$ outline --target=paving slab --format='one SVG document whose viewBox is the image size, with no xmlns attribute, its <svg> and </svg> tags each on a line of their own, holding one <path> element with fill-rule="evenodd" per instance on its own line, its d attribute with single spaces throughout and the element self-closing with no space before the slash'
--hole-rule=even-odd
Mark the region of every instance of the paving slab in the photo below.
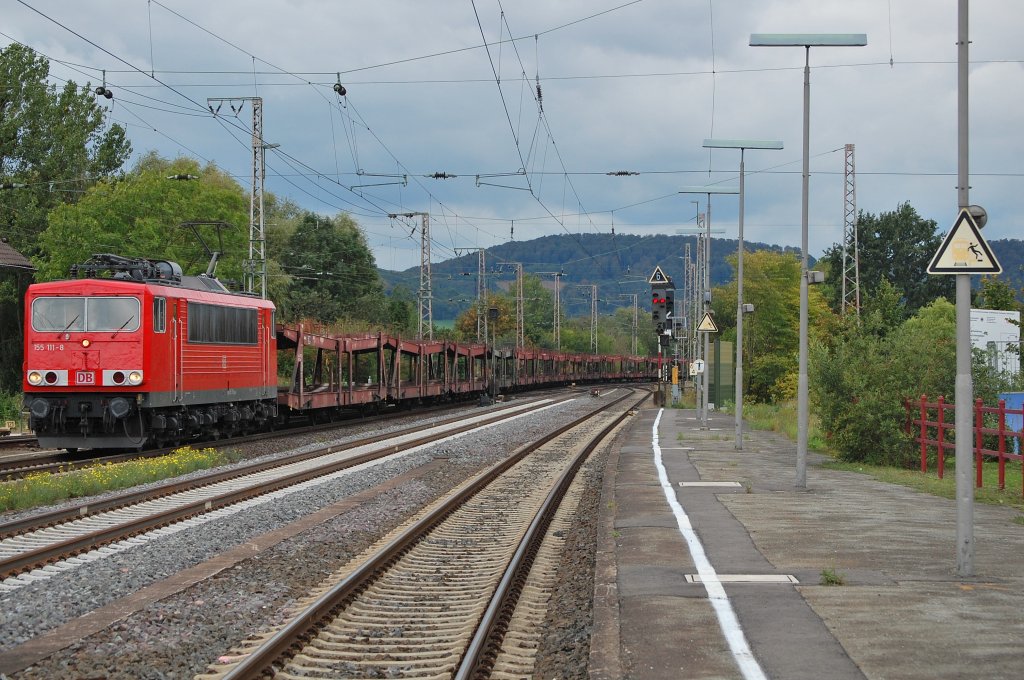
<svg viewBox="0 0 1024 680">
<path fill-rule="evenodd" d="M 823 468 L 821 455 L 808 454 L 808 489 L 795 490 L 795 444 L 775 433 L 748 431 L 742 452 L 735 449 L 731 415 L 711 413 L 712 430 L 699 430 L 694 411 L 664 410 L 657 431 L 671 496 L 681 507 L 715 573 L 795 577 L 800 583 L 720 583 L 759 668 L 770 678 L 1024 678 L 1019 648 L 1024 639 L 1024 527 L 1015 521 L 1019 511 L 975 504 L 975 576 L 967 580 L 956 577 L 955 502 L 877 481 L 863 475 Z M 598 561 L 596 629 L 592 649 L 592 679 L 739 678 L 743 676 L 704 584 L 685 579 L 698 569 L 660 483 L 654 461 L 652 428 L 659 409 L 644 409 L 617 441 L 606 480 L 602 539 Z M 821 585 L 823 569 L 841 575 L 844 585 Z M 738 482 L 740 487 L 681 486 L 679 482 Z"/>
</svg>

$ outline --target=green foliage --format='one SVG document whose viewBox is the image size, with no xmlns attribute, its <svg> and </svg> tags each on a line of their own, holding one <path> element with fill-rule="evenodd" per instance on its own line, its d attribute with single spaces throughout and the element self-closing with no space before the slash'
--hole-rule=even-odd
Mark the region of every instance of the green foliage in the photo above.
<svg viewBox="0 0 1024 680">
<path fill-rule="evenodd" d="M 763 250 L 746 253 L 744 259 L 744 302 L 753 304 L 755 311 L 744 318 L 744 393 L 757 401 L 785 400 L 795 396 L 798 365 L 800 289 L 800 260 L 796 254 Z M 712 297 L 716 321 L 725 339 L 735 338 L 737 291 L 735 280 L 714 290 Z M 809 320 L 814 326 L 828 316 L 828 309 L 815 286 L 809 290 Z M 726 259 L 735 267 L 737 258 L 733 255 Z"/>
<path fill-rule="evenodd" d="M 1002 279 L 994 276 L 983 276 L 981 280 L 980 289 L 976 295 L 975 306 L 982 309 L 1014 311 L 1020 311 L 1023 307 L 1017 299 L 1017 293 L 1009 283 Z"/>
<path fill-rule="evenodd" d="M 830 567 L 822 569 L 820 576 L 820 585 L 827 586 L 840 586 L 845 584 L 845 577 L 842 573 L 836 572 L 834 568 Z"/>
<path fill-rule="evenodd" d="M 0 232 L 9 244 L 27 257 L 39 256 L 41 246 L 36 236 L 46 227 L 48 214 L 54 207 L 75 202 L 83 191 L 102 178 L 117 173 L 132 151 L 123 127 L 106 123 L 107 109 L 98 103 L 88 84 L 80 87 L 69 80 L 60 89 L 49 80 L 49 61 L 23 45 L 12 44 L 0 49 L 0 182 L 25 185 L 19 188 L 0 191 Z M 30 280 L 27 274 L 0 270 L 0 390 L 20 390 L 22 352 L 20 300 Z"/>
<path fill-rule="evenodd" d="M 915 462 L 915 455 L 902 428 L 905 421 L 904 398 L 914 399 L 925 393 L 931 400 L 942 394 L 948 398 L 955 394 L 956 358 L 956 323 L 954 306 L 941 297 L 898 326 L 890 325 L 894 312 L 891 291 L 858 318 L 852 315 L 834 321 L 826 340 L 813 343 L 810 363 L 811 383 L 815 404 L 830 445 L 843 460 L 907 467 Z M 1000 377 L 976 360 L 974 368 L 975 396 L 991 400 L 1001 387 Z"/>
<path fill-rule="evenodd" d="M 894 282 L 902 291 L 906 315 L 912 315 L 920 308 L 941 297 L 953 298 L 954 277 L 927 275 L 927 266 L 941 244 L 942 234 L 936 234 L 936 221 L 922 219 L 909 203 L 901 203 L 894 212 L 883 212 L 877 216 L 860 211 L 857 221 L 857 233 L 859 252 L 859 273 L 862 302 L 872 298 L 883 281 Z M 838 312 L 841 306 L 843 265 L 843 244 L 835 244 L 825 252 L 822 261 L 827 264 L 826 296 L 832 308 Z"/>
<path fill-rule="evenodd" d="M 88 84 L 80 86 L 68 80 L 60 90 L 49 81 L 49 61 L 23 45 L 12 44 L 0 50 L 0 145 L 0 176 L 2 180 L 27 184 L 25 188 L 0 192 L 0 214 L 5 234 L 16 249 L 28 256 L 39 255 L 34 237 L 45 227 L 47 213 L 58 204 L 73 202 L 82 191 L 101 178 L 117 172 L 128 158 L 131 148 L 120 125 L 106 125 L 107 110 L 97 102 Z"/>
<path fill-rule="evenodd" d="M 178 262 L 186 273 L 193 274 L 206 271 L 209 257 L 195 233 L 181 225 L 186 221 L 227 223 L 220 233 L 223 249 L 214 226 L 197 227 L 202 238 L 213 249 L 222 251 L 217 274 L 222 279 L 241 279 L 243 261 L 248 255 L 248 199 L 242 188 L 228 175 L 211 164 L 201 169 L 195 160 L 181 158 L 171 162 L 151 154 L 142 158 L 133 171 L 120 179 L 103 181 L 90 188 L 76 204 L 59 206 L 49 216 L 49 225 L 40 237 L 41 255 L 34 260 L 38 268 L 37 281 L 66 278 L 70 264 L 86 261 L 93 253 L 112 253 L 129 257 L 163 258 Z M 199 180 L 175 181 L 166 179 L 170 174 L 190 174 L 199 176 Z"/>
<path fill-rule="evenodd" d="M 19 393 L 12 393 L 0 392 L 0 420 L 18 420 L 22 409 L 22 395 Z"/>
<path fill-rule="evenodd" d="M 22 509 L 51 504 L 62 499 L 83 497 L 114 490 L 127 488 L 233 462 L 240 458 L 236 452 L 226 452 L 211 448 L 195 449 L 189 445 L 175 450 L 170 454 L 155 458 L 130 460 L 122 463 L 108 463 L 86 468 L 56 474 L 46 473 L 35 473 L 20 479 L 0 483 L 0 511 Z"/>
<path fill-rule="evenodd" d="M 372 254 L 359 227 L 349 215 L 342 213 L 331 219 L 307 211 L 288 238 L 286 248 L 279 260 L 291 279 L 287 297 L 280 305 L 285 320 L 311 319 L 329 324 L 344 319 L 356 319 L 379 325 L 387 325 L 391 321 L 389 308 Z"/>
</svg>

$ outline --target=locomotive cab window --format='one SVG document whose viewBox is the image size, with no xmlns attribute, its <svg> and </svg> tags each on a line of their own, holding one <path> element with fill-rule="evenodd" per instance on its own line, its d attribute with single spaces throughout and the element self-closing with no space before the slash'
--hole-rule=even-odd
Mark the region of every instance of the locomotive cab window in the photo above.
<svg viewBox="0 0 1024 680">
<path fill-rule="evenodd" d="M 37 332 L 73 332 L 96 331 L 131 332 L 139 329 L 139 318 L 140 304 L 136 297 L 43 297 L 32 301 L 32 327 Z"/>
<path fill-rule="evenodd" d="M 157 333 L 164 333 L 166 328 L 166 299 L 162 297 L 154 297 L 153 302 L 153 330 Z"/>
<path fill-rule="evenodd" d="M 86 324 L 88 330 L 93 331 L 131 332 L 139 329 L 140 305 L 138 299 L 127 297 L 113 297 L 111 298 L 87 298 L 86 311 Z"/>
<path fill-rule="evenodd" d="M 208 343 L 254 345 L 258 344 L 258 318 L 256 309 L 232 307 L 188 302 L 188 342 L 193 343 Z"/>
</svg>

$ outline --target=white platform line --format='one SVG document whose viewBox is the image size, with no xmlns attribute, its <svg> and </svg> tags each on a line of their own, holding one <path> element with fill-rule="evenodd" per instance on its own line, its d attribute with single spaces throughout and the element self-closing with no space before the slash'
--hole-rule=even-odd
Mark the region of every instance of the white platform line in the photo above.
<svg viewBox="0 0 1024 680">
<path fill-rule="evenodd" d="M 749 584 L 799 584 L 799 580 L 794 575 L 780 574 L 719 574 L 716 579 L 722 583 Z M 699 574 L 687 574 L 685 577 L 688 582 L 693 583 L 703 583 L 703 577 Z"/>
<path fill-rule="evenodd" d="M 722 584 L 718 576 L 707 557 L 699 538 L 693 529 L 688 516 L 676 497 L 674 488 L 670 482 L 663 464 L 659 441 L 658 428 L 664 410 L 660 408 L 652 429 L 652 446 L 654 454 L 654 462 L 657 469 L 661 487 L 677 521 L 677 525 L 687 544 L 688 548 L 732 654 L 745 680 L 768 680 L 766 675 L 753 654 Z"/>
</svg>

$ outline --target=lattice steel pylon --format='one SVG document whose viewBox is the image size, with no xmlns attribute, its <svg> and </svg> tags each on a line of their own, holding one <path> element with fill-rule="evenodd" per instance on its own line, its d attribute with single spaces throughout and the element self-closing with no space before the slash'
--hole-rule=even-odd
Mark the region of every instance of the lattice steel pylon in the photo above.
<svg viewBox="0 0 1024 680">
<path fill-rule="evenodd" d="M 561 344 L 560 335 L 561 318 L 560 301 L 560 284 L 561 272 L 554 274 L 555 284 L 555 291 L 553 313 L 553 338 L 556 351 L 560 351 Z"/>
<path fill-rule="evenodd" d="M 522 263 L 516 263 L 516 278 L 516 348 L 525 347 L 524 301 L 523 282 L 524 275 Z"/>
<path fill-rule="evenodd" d="M 841 312 L 844 316 L 850 309 L 859 316 L 860 306 L 859 267 L 859 251 L 857 229 L 855 161 L 853 144 L 845 144 L 844 183 L 844 204 L 842 301 Z"/>
<path fill-rule="evenodd" d="M 683 312 L 682 317 L 679 321 L 680 325 L 679 332 L 682 337 L 676 339 L 681 341 L 686 360 L 692 360 L 691 335 L 691 323 L 694 313 L 694 305 L 692 299 L 695 278 L 694 267 L 691 256 L 691 246 L 688 241 L 684 246 L 683 269 Z"/>
<path fill-rule="evenodd" d="M 259 293 L 264 300 L 267 296 L 267 270 L 264 207 L 265 155 L 267 146 L 275 148 L 276 144 L 268 145 L 263 138 L 262 97 L 229 97 L 225 98 L 207 98 L 208 107 L 215 117 L 226 101 L 236 115 L 241 112 L 243 106 L 242 102 L 250 102 L 253 111 L 252 138 L 253 161 L 252 168 L 252 186 L 250 208 L 249 257 L 243 264 L 245 292 L 255 294 L 257 277 L 259 281 Z M 234 102 L 240 102 L 238 108 L 234 108 Z"/>
<path fill-rule="evenodd" d="M 597 285 L 591 285 L 591 350 L 592 354 L 597 354 L 597 328 L 596 324 L 597 320 Z"/>
<path fill-rule="evenodd" d="M 421 249 L 420 282 L 418 299 L 419 305 L 419 320 L 417 337 L 422 340 L 424 336 L 424 328 L 426 328 L 426 336 L 429 341 L 433 341 L 432 310 L 432 294 L 431 261 L 429 223 L 429 215 L 423 212 L 412 214 L 421 216 Z"/>
<path fill-rule="evenodd" d="M 486 281 L 485 250 L 481 247 L 478 251 L 477 301 L 477 342 L 486 342 L 488 330 L 487 327 L 487 315 L 484 309 L 486 302 Z"/>
</svg>

